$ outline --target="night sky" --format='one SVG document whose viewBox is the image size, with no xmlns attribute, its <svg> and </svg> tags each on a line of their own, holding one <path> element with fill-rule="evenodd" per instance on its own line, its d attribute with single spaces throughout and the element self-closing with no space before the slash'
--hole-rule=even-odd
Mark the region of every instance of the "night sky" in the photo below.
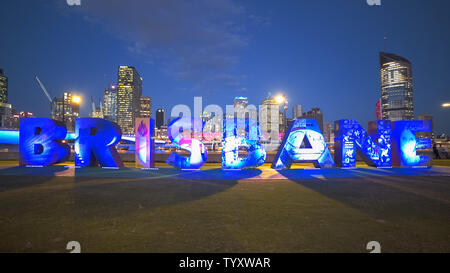
<svg viewBox="0 0 450 273">
<path fill-rule="evenodd" d="M 384 36 L 388 37 L 386 50 L 409 59 L 413 66 L 416 117 L 425 112 L 435 116 L 435 133 L 450 132 L 450 110 L 441 108 L 442 103 L 450 100 L 450 0 L 381 0 L 382 6 L 369 6 L 365 0 L 246 0 L 182 0 L 81 0 L 81 6 L 68 6 L 65 0 L 0 0 L 0 64 L 9 80 L 9 101 L 17 110 L 34 112 L 37 116 L 49 116 L 50 104 L 33 77 L 37 74 L 52 96 L 60 96 L 65 89 L 81 94 L 84 99 L 81 114 L 86 117 L 91 110 L 90 95 L 98 101 L 108 83 L 117 82 L 117 70 L 119 65 L 135 66 L 143 78 L 143 95 L 152 97 L 152 109 L 163 108 L 168 111 L 176 104 L 193 105 L 193 96 L 202 96 L 204 107 L 209 104 L 232 104 L 234 96 L 247 96 L 251 104 L 259 105 L 270 93 L 274 94 L 281 90 L 287 94 L 289 105 L 288 116 L 292 116 L 292 105 L 301 103 L 306 111 L 313 107 L 321 107 L 326 122 L 348 117 L 356 119 L 366 128 L 368 120 L 375 120 L 375 104 L 380 95 L 379 64 L 378 53 L 384 50 Z"/>
</svg>

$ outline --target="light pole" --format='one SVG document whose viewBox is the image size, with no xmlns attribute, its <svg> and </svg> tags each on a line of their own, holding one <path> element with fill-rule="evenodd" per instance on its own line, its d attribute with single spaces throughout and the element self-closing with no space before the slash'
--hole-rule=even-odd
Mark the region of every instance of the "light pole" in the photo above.
<svg viewBox="0 0 450 273">
<path fill-rule="evenodd" d="M 286 96 L 283 92 L 282 94 L 280 94 L 275 97 L 275 101 L 280 105 L 283 104 L 283 116 L 284 120 L 282 121 L 283 123 L 284 133 L 286 133 L 287 127 L 287 119 L 286 114 L 288 107 L 287 105 L 288 103 Z"/>
<path fill-rule="evenodd" d="M 81 96 L 75 95 L 73 95 L 71 99 L 71 112 L 72 110 L 71 116 L 69 119 L 71 128 L 73 127 L 74 129 L 74 112 L 77 112 L 78 115 L 76 116 L 79 116 L 79 111 L 80 105 L 82 101 Z M 65 115 L 65 112 L 64 113 Z"/>
</svg>

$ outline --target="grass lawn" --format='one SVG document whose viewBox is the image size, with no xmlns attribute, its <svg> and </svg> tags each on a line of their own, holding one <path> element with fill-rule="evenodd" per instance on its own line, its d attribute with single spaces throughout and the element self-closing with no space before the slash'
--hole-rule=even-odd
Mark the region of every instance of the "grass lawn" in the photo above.
<svg viewBox="0 0 450 273">
<path fill-rule="evenodd" d="M 216 180 L 212 181 L 135 178 L 117 178 L 61 177 L 0 176 L 0 252 L 65 252 L 66 243 L 74 240 L 80 242 L 82 252 L 368 252 L 365 248 L 368 241 L 380 241 L 383 252 L 450 252 L 450 177 L 376 177 L 323 180 L 317 179 L 289 180 Z"/>
<path fill-rule="evenodd" d="M 450 160 L 448 159 L 439 159 L 441 160 L 434 159 L 433 161 L 433 165 L 440 166 L 450 166 Z"/>
</svg>

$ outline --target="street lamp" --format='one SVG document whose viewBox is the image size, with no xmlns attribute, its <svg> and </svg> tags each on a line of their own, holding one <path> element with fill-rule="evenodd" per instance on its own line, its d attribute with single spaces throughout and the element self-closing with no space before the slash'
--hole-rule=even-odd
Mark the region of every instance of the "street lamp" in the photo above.
<svg viewBox="0 0 450 273">
<path fill-rule="evenodd" d="M 450 103 L 446 102 L 448 103 L 443 103 L 442 106 L 444 108 L 449 108 L 450 107 Z"/>
<path fill-rule="evenodd" d="M 79 117 L 79 110 L 82 100 L 81 96 L 77 95 L 72 95 L 71 100 L 71 115 L 69 118 L 69 119 L 71 130 L 74 126 L 74 119 L 77 117 Z M 64 109 L 64 114 L 65 116 L 66 112 Z"/>
<path fill-rule="evenodd" d="M 280 104 L 280 105 L 285 102 L 285 95 L 278 95 L 275 97 L 275 101 L 278 103 L 276 104 Z"/>
<path fill-rule="evenodd" d="M 81 97 L 79 96 L 74 95 L 73 97 L 72 95 L 72 103 L 79 104 L 81 104 Z"/>
</svg>

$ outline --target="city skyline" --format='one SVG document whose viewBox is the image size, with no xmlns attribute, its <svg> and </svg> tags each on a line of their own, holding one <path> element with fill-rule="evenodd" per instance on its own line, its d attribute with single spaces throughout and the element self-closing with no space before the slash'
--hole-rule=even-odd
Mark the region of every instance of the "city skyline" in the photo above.
<svg viewBox="0 0 450 273">
<path fill-rule="evenodd" d="M 134 66 L 119 65 L 118 70 L 118 78 L 117 83 L 108 83 L 108 87 L 104 91 L 104 96 L 99 98 L 99 106 L 95 106 L 92 96 L 92 110 L 88 117 L 105 118 L 116 123 L 125 128 L 124 133 L 128 134 L 135 130 L 126 130 L 131 120 L 134 128 L 135 119 L 145 117 L 158 119 L 158 113 L 162 110 L 164 116 L 164 109 L 156 109 L 155 115 L 152 115 L 152 98 L 147 96 L 142 96 L 142 85 L 143 79 Z M 411 63 L 403 57 L 387 52 L 380 52 L 380 68 L 381 96 L 380 100 L 383 114 L 381 119 L 394 121 L 401 120 L 414 120 L 414 101 L 413 97 Z M 320 129 L 328 138 L 333 129 L 324 127 L 324 124 L 330 125 L 337 120 L 330 119 L 331 122 L 325 122 L 320 107 L 313 107 L 311 111 L 304 112 L 300 103 L 292 106 L 293 113 L 292 118 L 285 116 L 287 108 L 287 99 L 283 90 L 273 94 L 269 93 L 267 97 L 259 106 L 259 110 L 255 109 L 257 113 L 252 113 L 252 109 L 247 107 L 256 107 L 252 104 L 248 105 L 248 98 L 243 96 L 234 97 L 233 105 L 225 104 L 234 107 L 234 117 L 256 118 L 263 126 L 268 126 L 266 118 L 265 107 L 268 102 L 272 102 L 280 119 L 275 126 L 279 127 L 280 132 L 284 132 L 285 122 L 291 122 L 298 118 L 315 119 L 318 123 Z M 63 91 L 63 98 L 54 97 L 51 107 L 51 118 L 65 122 L 64 117 L 65 113 L 79 117 L 84 117 L 79 114 L 79 108 L 82 98 L 77 94 L 73 94 L 69 91 Z M 395 112 L 399 109 L 390 110 L 393 99 L 395 104 L 402 104 L 406 98 L 409 106 L 405 108 L 407 113 L 396 113 L 392 116 L 391 111 Z M 123 113 L 136 113 L 129 121 L 126 117 L 117 118 L 120 107 L 129 109 Z M 434 120 L 433 116 L 423 113 L 417 116 L 417 120 L 423 120 L 425 115 L 428 119 Z M 68 118 L 67 129 L 73 130 L 74 119 Z M 117 93 L 122 93 L 122 97 L 119 101 Z M 6 80 L 6 87 L 8 78 L 3 75 L 3 70 L 1 74 Z M 6 88 L 5 97 L 8 101 L 8 93 Z M 78 101 L 72 100 L 74 95 Z M 402 101 L 394 101 L 400 97 Z M 58 109 L 58 101 L 62 102 Z M 111 111 L 115 116 L 108 115 Z M 72 112 L 72 106 L 77 108 Z M 133 102 L 137 98 L 137 105 Z M 118 107 L 116 111 L 112 110 Z"/>
<path fill-rule="evenodd" d="M 340 14 L 329 14 L 338 4 L 326 0 L 315 4 L 301 1 L 297 3 L 288 2 L 284 5 L 275 5 L 265 2 L 258 6 L 249 1 L 238 14 L 246 14 L 244 25 L 258 31 L 238 53 L 218 56 L 227 57 L 238 57 L 242 60 L 231 71 L 243 76 L 238 84 L 229 86 L 233 77 L 222 77 L 229 82 L 216 82 L 207 87 L 200 87 L 187 81 L 161 72 L 168 62 L 155 59 L 151 62 L 144 56 L 150 51 L 147 45 L 140 49 L 135 37 L 127 42 L 119 39 L 101 25 L 80 18 L 84 12 L 89 12 L 89 16 L 101 16 L 95 6 L 70 7 L 54 3 L 37 4 L 21 1 L 5 5 L 18 5 L 23 9 L 18 16 L 25 16 L 34 5 L 44 14 L 32 15 L 33 20 L 47 15 L 41 27 L 49 27 L 48 21 L 60 22 L 72 32 L 75 25 L 81 28 L 70 37 L 63 36 L 61 27 L 53 26 L 50 31 L 63 37 L 50 37 L 52 41 L 89 37 L 94 39 L 88 43 L 77 40 L 77 45 L 66 47 L 67 53 L 61 61 L 50 60 L 48 64 L 41 61 L 42 56 L 52 56 L 48 51 L 52 47 L 49 41 L 41 41 L 35 45 L 44 52 L 30 58 L 37 61 L 29 67 L 19 65 L 25 61 L 23 55 L 31 54 L 25 45 L 19 45 L 25 54 L 18 54 L 16 63 L 13 57 L 16 50 L 11 50 L 11 41 L 5 41 L 0 54 L 2 62 L 0 66 L 9 80 L 9 100 L 17 109 L 34 112 L 36 116 L 50 116 L 45 98 L 33 78 L 32 70 L 42 79 L 52 96 L 59 97 L 65 89 L 83 95 L 85 101 L 81 106 L 81 116 L 87 116 L 90 111 L 89 95 L 100 99 L 107 83 L 115 81 L 114 72 L 119 65 L 135 66 L 144 80 L 142 96 L 152 97 L 152 109 L 164 109 L 170 119 L 170 110 L 173 105 L 181 103 L 192 105 L 194 96 L 202 96 L 205 104 L 231 104 L 235 96 L 247 96 L 250 104 L 259 105 L 270 93 L 285 92 L 289 100 L 289 111 L 295 105 L 300 104 L 306 109 L 320 107 L 324 114 L 324 121 L 332 121 L 358 114 L 362 125 L 375 118 L 375 104 L 380 94 L 378 54 L 382 51 L 391 52 L 409 58 L 414 68 L 414 84 L 416 116 L 427 112 L 435 117 L 435 128 L 437 133 L 450 131 L 445 121 L 448 113 L 439 106 L 448 99 L 444 96 L 448 90 L 443 77 L 449 54 L 438 41 L 428 30 L 443 27 L 441 23 L 449 19 L 443 17 L 437 6 L 427 5 L 418 1 L 409 1 L 405 13 L 412 13 L 419 5 L 440 19 L 431 20 L 417 32 L 406 33 L 400 32 L 402 23 L 390 31 L 376 29 L 375 23 L 387 18 L 403 1 L 384 3 L 379 7 L 368 6 L 362 0 L 339 4 Z M 314 43 L 325 41 L 331 30 L 337 30 L 330 24 L 349 12 L 356 12 L 354 20 L 366 22 L 357 27 L 349 27 L 346 32 L 357 31 L 361 37 L 349 37 L 350 34 L 339 31 L 333 33 L 333 38 L 344 35 L 333 44 L 319 43 L 321 47 L 315 49 L 313 59 L 306 53 Z M 312 21 L 295 17 L 288 9 L 294 7 L 300 12 L 322 8 L 324 14 L 332 15 L 319 29 L 312 17 L 305 17 Z M 257 42 L 274 43 L 276 36 L 283 47 L 283 41 L 295 41 L 294 45 L 287 47 L 283 54 Z M 426 45 L 419 46 L 407 41 L 418 38 L 413 35 L 431 36 Z M 102 42 L 115 40 L 113 46 L 102 54 L 96 55 Z M 28 20 L 18 24 L 19 37 L 29 32 Z M 291 27 L 285 20 L 277 21 L 282 14 L 294 20 Z M 237 34 L 238 38 L 245 39 L 245 35 L 241 35 L 229 30 L 223 30 L 218 34 Z M 11 17 L 2 11 L 0 18 L 6 24 Z M 310 35 L 306 40 L 291 38 L 297 32 L 303 37 Z M 236 1 L 225 1 L 231 9 L 236 8 Z M 85 58 L 94 56 L 99 59 L 98 65 Z M 168 103 L 164 100 L 169 92 L 175 94 Z M 388 36 L 387 49 L 383 48 L 383 36 Z M 61 67 L 56 65 L 74 62 L 75 66 Z M 95 30 L 101 32 L 98 39 L 91 36 Z M 264 63 L 272 63 L 269 68 L 263 69 L 259 67 Z M 30 103 L 22 99 L 25 95 L 33 97 Z M 87 49 L 85 53 L 75 49 L 81 45 Z M 4 37 L 8 37 L 8 30 L 1 30 Z M 263 33 L 270 34 L 267 40 L 262 39 Z M 449 39 L 448 35 L 440 34 L 441 39 Z M 299 32 L 294 31 L 294 27 L 302 26 Z M 420 50 L 427 47 L 435 52 Z M 366 47 L 368 40 L 375 44 Z M 60 48 L 54 54 L 58 55 L 62 53 Z M 114 11 L 115 6 L 104 9 Z M 355 41 L 359 42 L 358 46 L 351 46 Z M 379 29 L 385 29 L 387 22 Z M 180 40 L 180 46 L 187 40 Z M 319 81 L 323 76 L 328 80 Z M 196 64 L 197 60 L 193 60 L 190 64 Z M 429 66 L 436 68 L 430 72 Z M 250 49 L 257 51 L 250 54 Z M 370 17 L 363 20 L 364 15 Z M 415 23 L 409 22 L 413 28 Z M 206 48 L 211 44 L 202 45 Z M 213 70 L 219 75 L 220 71 Z"/>
</svg>

